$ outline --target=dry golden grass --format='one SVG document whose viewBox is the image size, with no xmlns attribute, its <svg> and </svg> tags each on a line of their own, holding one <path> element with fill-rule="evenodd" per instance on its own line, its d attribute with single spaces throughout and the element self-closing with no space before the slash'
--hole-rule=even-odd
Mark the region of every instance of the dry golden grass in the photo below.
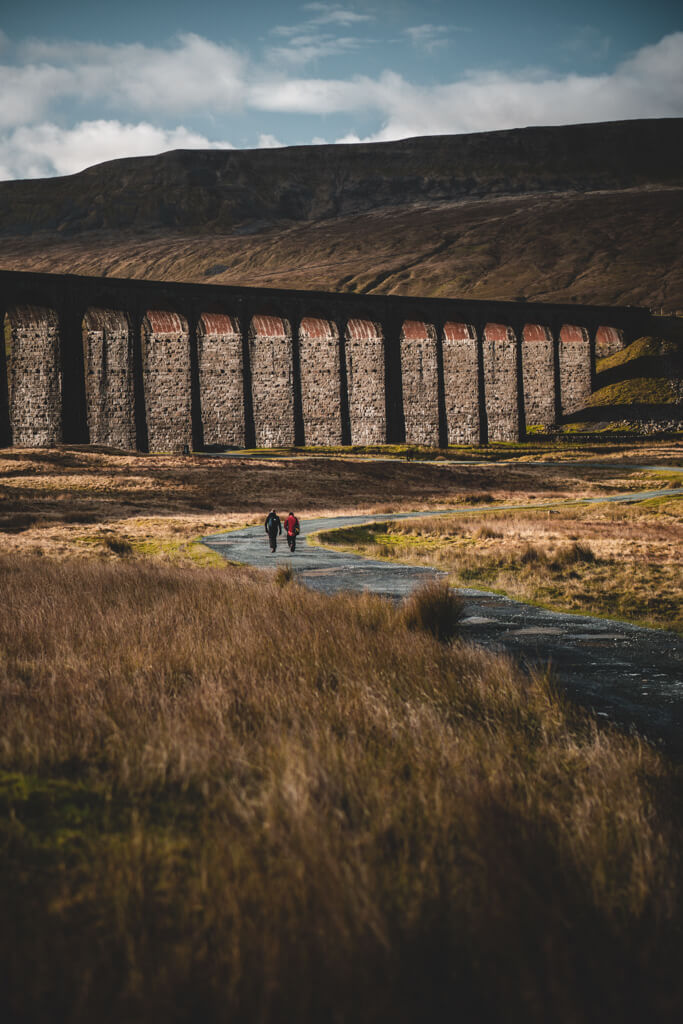
<svg viewBox="0 0 683 1024">
<path fill-rule="evenodd" d="M 672 1020 L 681 1009 L 681 781 L 657 754 L 566 707 L 543 676 L 525 677 L 508 659 L 437 641 L 425 630 L 409 629 L 400 607 L 369 595 L 327 598 L 296 586 L 262 582 L 241 571 L 220 572 L 146 563 L 62 560 L 13 555 L 0 558 L 4 611 L 0 620 L 0 1009 L 11 1022 L 274 1021 L 497 1021 Z"/>
<path fill-rule="evenodd" d="M 323 542 L 350 547 L 364 554 L 432 565 L 451 572 L 454 584 L 499 589 L 514 597 L 572 611 L 609 616 L 648 625 L 683 630 L 683 498 L 672 496 L 631 505 L 607 504 L 550 510 L 499 512 L 409 520 L 322 534 Z"/>
<path fill-rule="evenodd" d="M 97 554 L 114 558 L 109 542 L 112 537 L 131 544 L 133 554 L 188 560 L 188 546 L 198 536 L 258 521 L 268 507 L 294 507 L 303 518 L 327 513 L 407 511 L 422 508 L 443 508 L 482 501 L 533 502 L 650 487 L 652 479 L 613 461 L 651 463 L 682 459 L 681 446 L 670 442 L 640 447 L 611 445 L 542 450 L 542 459 L 557 458 L 557 465 L 535 465 L 536 446 L 514 446 L 515 458 L 491 464 L 450 466 L 309 456 L 268 460 L 255 456 L 245 460 L 118 453 L 86 448 L 51 450 L 7 449 L 0 451 L 0 551 L 40 551 L 56 556 Z M 599 463 L 591 468 L 572 464 L 572 455 Z"/>
</svg>

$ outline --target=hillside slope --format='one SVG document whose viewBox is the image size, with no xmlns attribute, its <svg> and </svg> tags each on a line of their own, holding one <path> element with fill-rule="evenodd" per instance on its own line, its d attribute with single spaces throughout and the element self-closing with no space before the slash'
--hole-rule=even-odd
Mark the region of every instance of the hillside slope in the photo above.
<svg viewBox="0 0 683 1024">
<path fill-rule="evenodd" d="M 683 307 L 683 119 L 662 119 L 418 139 L 371 145 L 307 147 L 252 151 L 178 151 L 154 157 L 113 161 L 65 178 L 0 183 L 0 267 L 219 282 L 397 293 L 644 304 L 674 310 Z"/>
</svg>

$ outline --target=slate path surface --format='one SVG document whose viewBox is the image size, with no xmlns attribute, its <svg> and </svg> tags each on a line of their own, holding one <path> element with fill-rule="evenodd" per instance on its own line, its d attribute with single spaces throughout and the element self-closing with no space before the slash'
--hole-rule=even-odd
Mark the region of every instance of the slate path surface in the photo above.
<svg viewBox="0 0 683 1024">
<path fill-rule="evenodd" d="M 462 638 L 494 651 L 511 653 L 526 669 L 550 665 L 558 684 L 570 698 L 628 730 L 637 732 L 666 750 L 674 759 L 683 761 L 683 642 L 676 634 L 593 617 L 547 611 L 485 591 L 459 589 L 465 600 L 465 616 L 462 623 Z M 429 579 L 442 578 L 446 575 L 434 569 L 373 560 L 308 544 L 306 538 L 317 531 L 388 520 L 445 514 L 441 511 L 369 516 L 336 517 L 304 521 L 295 554 L 290 554 L 283 534 L 273 555 L 262 525 L 203 538 L 205 544 L 229 560 L 263 568 L 291 565 L 300 581 L 312 589 L 331 594 L 340 590 L 368 591 L 399 600 Z M 633 501 L 664 494 L 681 494 L 681 489 L 614 496 L 607 500 Z"/>
</svg>

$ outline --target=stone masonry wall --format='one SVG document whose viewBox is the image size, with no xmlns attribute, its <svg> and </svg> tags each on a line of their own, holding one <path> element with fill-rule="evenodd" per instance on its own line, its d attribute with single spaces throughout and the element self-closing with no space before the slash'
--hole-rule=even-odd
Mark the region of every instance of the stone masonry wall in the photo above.
<svg viewBox="0 0 683 1024">
<path fill-rule="evenodd" d="M 624 348 L 624 336 L 622 331 L 612 327 L 602 326 L 598 328 L 596 336 L 595 353 L 596 358 L 603 358 L 614 354 Z"/>
<path fill-rule="evenodd" d="M 444 326 L 442 343 L 444 383 L 448 443 L 453 444 L 463 443 L 478 444 L 481 438 L 481 430 L 479 404 L 479 384 L 477 342 L 475 331 L 472 326 L 462 323 L 448 322 Z"/>
<path fill-rule="evenodd" d="M 523 331 L 522 350 L 523 382 L 526 425 L 552 425 L 556 421 L 554 362 L 552 332 L 545 326 L 533 324 L 526 324 Z"/>
<path fill-rule="evenodd" d="M 198 321 L 197 339 L 199 380 L 203 437 L 205 444 L 244 447 L 245 441 L 244 386 L 242 336 L 239 323 L 236 318 L 221 314 L 203 314 Z"/>
<path fill-rule="evenodd" d="M 133 359 L 131 326 L 127 315 L 121 311 L 92 309 L 86 311 L 83 321 L 84 366 L 88 433 L 90 442 L 134 450 L 136 440 L 135 431 L 132 363 Z"/>
<path fill-rule="evenodd" d="M 346 365 L 349 411 L 352 444 L 381 444 L 386 442 L 387 434 L 384 344 L 381 324 L 361 319 L 349 319 L 346 330 Z"/>
<path fill-rule="evenodd" d="M 43 307 L 23 305 L 10 308 L 7 312 L 11 337 L 11 348 L 8 369 L 9 401 L 13 443 L 17 446 L 29 447 L 36 446 L 45 447 L 62 442 L 62 383 L 60 338 L 57 314 L 53 310 Z"/>
<path fill-rule="evenodd" d="M 257 447 L 293 446 L 295 441 L 293 357 L 292 337 L 290 323 L 278 317 L 258 315 L 253 317 L 249 330 L 249 346 L 255 441 Z"/>
<path fill-rule="evenodd" d="M 431 324 L 408 320 L 403 323 L 400 338 L 403 404 L 406 443 L 435 446 L 439 444 L 437 336 L 435 327 Z"/>
<path fill-rule="evenodd" d="M 562 415 L 568 415 L 584 407 L 591 393 L 591 355 L 588 331 L 583 328 L 572 325 L 566 325 L 561 328 L 559 350 L 559 366 Z"/>
<path fill-rule="evenodd" d="M 516 338 L 513 329 L 504 325 L 491 323 L 486 325 L 484 333 L 483 354 L 486 409 L 488 425 L 488 440 L 493 441 L 518 441 L 520 430 L 520 415 L 517 385 L 519 369 Z"/>
<path fill-rule="evenodd" d="M 174 312 L 162 311 L 147 311 L 142 324 L 142 350 L 143 380 L 148 437 L 150 451 L 182 451 L 185 445 L 192 446 L 191 400 L 191 369 L 188 325 L 184 317 Z"/>
<path fill-rule="evenodd" d="M 338 328 L 335 323 L 319 318 L 307 317 L 301 320 L 299 330 L 299 356 L 305 445 L 341 445 L 342 435 L 340 374 L 340 349 Z"/>
</svg>

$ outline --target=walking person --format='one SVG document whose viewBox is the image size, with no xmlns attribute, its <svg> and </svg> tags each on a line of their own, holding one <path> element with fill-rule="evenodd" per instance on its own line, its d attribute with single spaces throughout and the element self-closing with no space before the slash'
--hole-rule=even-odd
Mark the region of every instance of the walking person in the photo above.
<svg viewBox="0 0 683 1024">
<path fill-rule="evenodd" d="M 271 552 L 275 553 L 277 545 L 277 536 L 282 534 L 282 526 L 280 518 L 277 515 L 275 509 L 272 509 L 265 520 L 265 531 L 268 535 Z"/>
<path fill-rule="evenodd" d="M 298 519 L 291 510 L 285 522 L 285 527 L 288 546 L 291 552 L 295 552 L 296 542 L 296 538 L 300 531 L 300 525 Z"/>
</svg>

